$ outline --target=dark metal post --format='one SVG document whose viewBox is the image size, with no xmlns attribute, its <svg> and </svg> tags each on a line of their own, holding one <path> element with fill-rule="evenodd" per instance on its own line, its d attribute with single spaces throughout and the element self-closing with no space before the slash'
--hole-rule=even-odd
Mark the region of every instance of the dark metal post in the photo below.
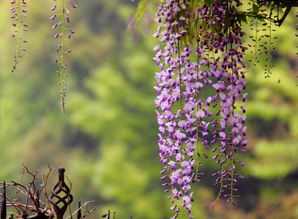
<svg viewBox="0 0 298 219">
<path fill-rule="evenodd" d="M 2 201 L 1 215 L 1 219 L 6 219 L 7 217 L 7 213 L 6 198 L 6 184 L 4 180 L 3 184 L 3 188 Z"/>
</svg>

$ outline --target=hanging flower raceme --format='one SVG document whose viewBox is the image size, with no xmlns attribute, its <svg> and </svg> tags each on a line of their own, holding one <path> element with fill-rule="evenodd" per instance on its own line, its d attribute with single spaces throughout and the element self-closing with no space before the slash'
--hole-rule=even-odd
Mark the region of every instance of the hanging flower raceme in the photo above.
<svg viewBox="0 0 298 219">
<path fill-rule="evenodd" d="M 71 49 L 67 48 L 66 44 L 66 40 L 70 39 L 75 32 L 71 29 L 70 24 L 70 15 L 71 9 L 74 9 L 78 7 L 76 3 L 72 1 L 68 0 L 53 0 L 54 4 L 51 8 L 52 14 L 49 20 L 53 21 L 52 30 L 56 32 L 53 37 L 59 41 L 56 47 L 56 50 L 58 54 L 58 58 L 56 60 L 59 66 L 58 74 L 60 78 L 59 84 L 60 90 L 60 98 L 61 106 L 63 113 L 65 110 L 66 85 L 66 75 L 67 77 L 66 68 L 68 67 L 67 58 L 67 54 L 71 53 Z"/>
<path fill-rule="evenodd" d="M 240 152 L 244 152 L 247 142 L 244 138 L 246 130 L 245 123 L 245 106 L 239 102 L 244 102 L 247 94 L 243 93 L 245 87 L 245 77 L 243 55 L 246 49 L 241 39 L 243 33 L 236 19 L 237 9 L 240 5 L 239 1 L 226 1 L 214 0 L 212 4 L 206 5 L 194 8 L 190 1 L 168 0 L 160 5 L 156 18 L 159 23 L 158 31 L 153 35 L 160 39 L 160 44 L 153 49 L 156 53 L 154 59 L 161 70 L 155 74 L 157 83 L 155 87 L 157 94 L 156 103 L 159 128 L 159 146 L 160 160 L 164 165 L 162 172 L 163 185 L 167 187 L 165 191 L 169 192 L 169 197 L 173 203 L 172 210 L 176 211 L 173 219 L 184 213 L 180 209 L 186 210 L 186 214 L 191 218 L 192 197 L 191 184 L 200 180 L 203 174 L 198 168 L 201 164 L 199 156 L 203 147 L 214 153 L 212 157 L 219 166 L 219 170 L 213 174 L 216 178 L 215 182 L 219 187 L 219 195 L 224 197 L 231 202 L 235 196 L 237 178 L 243 177 L 236 173 L 236 166 L 242 163 L 234 156 Z"/>
<path fill-rule="evenodd" d="M 27 43 L 27 41 L 24 37 L 24 32 L 28 32 L 28 26 L 25 21 L 27 17 L 27 9 L 28 3 L 24 0 L 11 0 L 11 6 L 10 11 L 11 13 L 10 18 L 12 21 L 13 30 L 12 37 L 16 40 L 15 44 L 14 53 L 13 58 L 14 56 L 14 61 L 12 69 L 12 71 L 15 71 L 20 58 L 22 58 L 23 54 L 26 50 L 25 46 L 23 45 Z"/>
</svg>

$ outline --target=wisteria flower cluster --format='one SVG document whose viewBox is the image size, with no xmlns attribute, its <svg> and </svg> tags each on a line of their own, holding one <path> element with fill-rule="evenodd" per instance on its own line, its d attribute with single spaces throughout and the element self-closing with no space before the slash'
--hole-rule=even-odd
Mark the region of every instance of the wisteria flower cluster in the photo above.
<svg viewBox="0 0 298 219">
<path fill-rule="evenodd" d="M 56 50 L 58 54 L 58 58 L 56 60 L 59 66 L 58 74 L 60 78 L 59 86 L 60 88 L 60 98 L 61 106 L 64 113 L 65 110 L 66 85 L 66 78 L 67 74 L 64 70 L 67 68 L 68 64 L 66 60 L 66 55 L 71 53 L 71 49 L 66 48 L 65 42 L 68 38 L 69 40 L 75 32 L 70 28 L 70 8 L 74 9 L 78 7 L 76 3 L 70 0 L 53 0 L 54 4 L 51 8 L 51 10 L 53 13 L 50 18 L 51 21 L 53 21 L 52 30 L 56 32 L 53 37 L 59 41 L 56 47 Z"/>
<path fill-rule="evenodd" d="M 16 69 L 17 64 L 20 58 L 22 58 L 23 54 L 26 50 L 25 46 L 23 45 L 27 43 L 27 41 L 24 37 L 24 32 L 28 32 L 28 26 L 25 21 L 27 17 L 27 9 L 28 3 L 24 0 L 11 0 L 11 6 L 10 11 L 11 13 L 10 18 L 12 21 L 13 30 L 12 37 L 15 38 L 16 42 L 16 46 L 14 49 L 14 56 L 13 54 L 14 61 L 12 69 L 12 71 L 15 71 Z"/>
<path fill-rule="evenodd" d="M 193 217 L 191 212 L 193 197 L 192 184 L 201 180 L 204 174 L 199 168 L 201 164 L 200 156 L 209 156 L 201 151 L 208 149 L 212 154 L 212 159 L 219 165 L 219 170 L 212 174 L 216 177 L 215 183 L 219 188 L 218 198 L 223 197 L 229 202 L 233 202 L 237 188 L 237 180 L 243 177 L 236 172 L 236 165 L 244 165 L 237 158 L 237 154 L 245 151 L 245 146 L 247 145 L 245 119 L 245 100 L 247 95 L 244 91 L 246 86 L 243 56 L 246 49 L 241 38 L 244 34 L 237 20 L 237 9 L 240 5 L 240 0 L 225 1 L 215 0 L 208 4 L 194 6 L 191 1 L 167 0 L 160 4 L 155 20 L 159 23 L 158 30 L 153 36 L 160 39 L 160 44 L 153 49 L 156 53 L 154 60 L 161 70 L 155 74 L 157 83 L 155 87 L 157 94 L 156 102 L 157 114 L 157 119 L 159 126 L 159 143 L 160 162 L 164 164 L 161 178 L 173 204 L 171 209 L 175 211 L 173 219 L 183 214 L 182 208 L 191 219 Z"/>
<path fill-rule="evenodd" d="M 66 40 L 71 38 L 75 32 L 70 28 L 70 10 L 78 7 L 74 1 L 70 0 L 52 0 L 54 3 L 51 9 L 52 14 L 49 20 L 53 22 L 51 29 L 56 32 L 53 37 L 59 41 L 56 47 L 56 50 L 58 54 L 58 58 L 56 60 L 59 66 L 58 74 L 60 78 L 59 86 L 60 88 L 60 98 L 61 106 L 63 113 L 65 110 L 66 83 L 66 78 L 67 74 L 65 70 L 67 68 L 68 64 L 66 60 L 67 58 L 67 54 L 71 53 L 71 49 L 68 49 L 66 45 Z M 12 21 L 13 30 L 12 37 L 16 39 L 16 46 L 14 50 L 14 61 L 12 71 L 15 71 L 20 58 L 22 58 L 23 54 L 26 50 L 24 45 L 27 41 L 24 36 L 24 33 L 28 31 L 28 25 L 25 21 L 27 17 L 27 9 L 28 5 L 26 0 L 11 0 L 11 6 L 10 11 L 11 13 L 10 18 Z"/>
</svg>

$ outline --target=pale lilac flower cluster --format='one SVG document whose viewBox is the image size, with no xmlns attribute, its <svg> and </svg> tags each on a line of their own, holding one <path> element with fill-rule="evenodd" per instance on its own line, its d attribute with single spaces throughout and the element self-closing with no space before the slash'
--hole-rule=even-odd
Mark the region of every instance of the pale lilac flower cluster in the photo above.
<svg viewBox="0 0 298 219">
<path fill-rule="evenodd" d="M 196 70 L 190 61 L 191 48 L 188 47 L 182 48 L 181 39 L 187 32 L 186 28 L 189 22 L 187 16 L 183 15 L 188 5 L 180 4 L 178 0 L 170 0 L 160 5 L 157 15 L 157 21 L 161 23 L 155 37 L 159 37 L 164 47 L 158 46 L 153 49 L 157 52 L 155 58 L 156 64 L 160 66 L 161 71 L 156 74 L 157 84 L 156 88 L 158 95 L 156 101 L 156 105 L 160 110 L 157 114 L 158 123 L 160 127 L 159 142 L 160 161 L 166 165 L 163 171 L 166 174 L 161 178 L 165 181 L 164 185 L 168 185 L 171 191 L 170 199 L 181 201 L 181 205 L 185 208 L 191 217 L 190 211 L 192 199 L 191 184 L 194 180 L 194 158 L 195 144 L 197 140 L 197 134 L 195 126 L 196 120 L 192 112 L 196 108 L 192 90 L 192 80 L 191 72 L 195 74 Z M 177 217 L 180 210 L 179 203 L 173 205 L 172 209 L 177 212 L 173 218 Z M 189 84 L 191 87 L 186 88 Z"/>
<path fill-rule="evenodd" d="M 13 32 L 12 37 L 16 39 L 16 46 L 14 49 L 14 63 L 11 71 L 15 71 L 19 59 L 22 58 L 23 54 L 26 50 L 26 48 L 24 48 L 24 44 L 28 42 L 27 41 L 24 37 L 23 33 L 28 31 L 28 24 L 26 24 L 25 20 L 27 17 L 27 9 L 28 3 L 24 0 L 11 0 L 11 4 L 10 13 L 11 11 L 10 19 L 12 20 Z"/>
<path fill-rule="evenodd" d="M 202 146 L 214 153 L 213 158 L 221 169 L 212 175 L 217 176 L 216 183 L 220 185 L 220 193 L 230 201 L 236 196 L 232 193 L 237 190 L 235 183 L 240 175 L 235 172 L 235 167 L 239 162 L 234 155 L 239 152 L 244 152 L 247 142 L 244 138 L 246 130 L 245 121 L 245 106 L 237 102 L 245 101 L 246 95 L 243 91 L 245 87 L 245 76 L 243 58 L 243 54 L 246 50 L 241 39 L 243 33 L 234 16 L 237 12 L 236 8 L 241 5 L 239 1 L 226 1 L 214 0 L 211 5 L 203 5 L 194 11 L 190 10 L 190 2 L 182 3 L 178 0 L 167 0 L 159 6 L 156 19 L 160 24 L 154 36 L 160 39 L 160 44 L 153 49 L 156 53 L 154 60 L 161 70 L 155 74 L 157 83 L 155 87 L 157 94 L 156 102 L 157 112 L 157 119 L 159 126 L 159 146 L 160 160 L 164 165 L 162 180 L 170 193 L 169 197 L 173 202 L 172 210 L 177 211 L 172 218 L 177 218 L 181 212 L 181 205 L 191 219 L 192 195 L 191 184 L 200 180 L 203 174 L 196 167 L 198 162 L 197 158 Z M 197 32 L 192 29 L 192 22 L 196 22 Z M 211 95 L 206 96 L 207 92 Z"/>
<path fill-rule="evenodd" d="M 68 64 L 66 61 L 66 55 L 71 53 L 72 49 L 67 49 L 65 45 L 65 40 L 70 38 L 75 33 L 70 27 L 70 8 L 74 9 L 78 7 L 76 3 L 70 0 L 53 0 L 54 4 L 51 8 L 51 10 L 53 13 L 49 19 L 54 22 L 51 29 L 55 31 L 54 38 L 60 40 L 56 47 L 56 51 L 58 52 L 59 56 L 56 60 L 60 67 L 58 74 L 60 77 L 59 88 L 60 86 L 60 91 L 61 107 L 63 111 L 65 111 L 65 107 L 66 85 L 65 78 L 67 75 L 64 70 L 67 68 Z"/>
</svg>

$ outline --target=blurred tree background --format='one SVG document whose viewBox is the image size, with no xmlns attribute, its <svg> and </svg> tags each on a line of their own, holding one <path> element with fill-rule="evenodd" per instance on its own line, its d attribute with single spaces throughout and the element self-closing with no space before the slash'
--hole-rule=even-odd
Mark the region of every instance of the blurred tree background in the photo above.
<svg viewBox="0 0 298 219">
<path fill-rule="evenodd" d="M 73 24 L 76 34 L 71 41 L 70 45 L 73 50 L 69 60 L 70 64 L 66 105 L 66 114 L 61 113 L 59 102 L 57 67 L 54 61 L 56 43 L 53 39 L 49 20 L 51 1 L 29 1 L 28 22 L 30 30 L 26 36 L 29 42 L 28 50 L 15 72 L 11 72 L 13 58 L 12 49 L 16 42 L 10 37 L 11 23 L 9 19 L 9 1 L 1 1 L 0 48 L 1 52 L 0 67 L 0 142 L 1 146 L 0 161 L 0 181 L 19 178 L 21 164 L 45 172 L 49 163 L 52 167 L 64 166 L 73 184 L 73 193 L 77 200 L 96 200 L 97 211 L 91 218 L 98 218 L 109 209 L 117 212 L 116 217 L 122 219 L 132 215 L 138 219 L 156 219 L 169 218 L 169 205 L 160 185 L 159 173 L 161 166 L 158 161 L 155 113 L 154 104 L 155 92 L 153 88 L 155 82 L 154 74 L 157 69 L 152 59 L 155 42 L 152 36 L 155 28 L 153 17 L 154 6 L 150 6 L 141 23 L 135 26 L 132 21 L 137 5 L 137 1 L 123 0 L 89 0 L 79 2 L 79 9 L 73 12 Z M 276 32 L 276 42 L 277 48 L 273 55 L 274 65 L 271 78 L 264 79 L 264 62 L 260 62 L 255 68 L 248 68 L 248 89 L 249 96 L 247 106 L 249 151 L 243 157 L 247 164 L 241 171 L 247 178 L 240 183 L 240 196 L 235 207 L 220 203 L 213 209 L 209 208 L 216 195 L 212 179 L 208 174 L 205 180 L 195 188 L 194 218 L 243 219 L 265 218 L 270 219 L 298 219 L 298 105 L 297 78 L 298 66 L 296 51 L 295 22 L 294 9 L 286 21 Z M 215 167 L 212 163 L 205 162 L 205 172 L 212 173 Z"/>
</svg>

